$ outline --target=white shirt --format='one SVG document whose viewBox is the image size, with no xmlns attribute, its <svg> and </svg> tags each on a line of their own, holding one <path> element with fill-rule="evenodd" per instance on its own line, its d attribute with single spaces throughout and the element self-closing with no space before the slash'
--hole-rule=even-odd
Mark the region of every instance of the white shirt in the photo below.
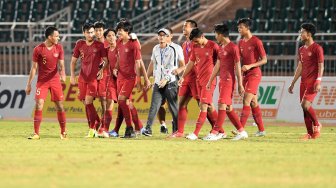
<svg viewBox="0 0 336 188">
<path fill-rule="evenodd" d="M 172 71 L 179 67 L 179 60 L 184 60 L 182 47 L 174 43 L 170 43 L 172 44 L 168 45 L 164 48 L 160 48 L 160 45 L 158 44 L 154 46 L 151 58 L 154 64 L 153 74 L 155 81 L 153 81 L 157 84 L 159 84 L 161 80 L 165 78 L 167 81 L 172 82 L 176 81 L 176 76 L 172 74 Z"/>
</svg>

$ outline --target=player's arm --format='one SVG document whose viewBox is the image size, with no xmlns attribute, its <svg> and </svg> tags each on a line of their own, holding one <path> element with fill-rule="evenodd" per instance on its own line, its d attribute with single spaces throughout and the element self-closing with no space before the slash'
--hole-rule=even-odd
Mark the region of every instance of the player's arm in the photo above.
<svg viewBox="0 0 336 188">
<path fill-rule="evenodd" d="M 244 72 L 253 68 L 262 66 L 263 65 L 267 63 L 267 57 L 265 56 L 263 56 L 260 60 L 255 63 L 247 65 L 243 65 L 241 69 L 242 69 L 243 73 Z"/>
<path fill-rule="evenodd" d="M 31 85 L 32 81 L 35 76 L 38 66 L 37 62 L 32 61 L 32 64 L 30 72 L 28 79 L 28 80 L 25 91 L 27 95 L 29 95 L 31 91 Z"/>
<path fill-rule="evenodd" d="M 70 66 L 70 73 L 71 71 L 70 76 L 70 84 L 75 85 L 76 83 L 75 74 L 75 70 L 78 58 L 77 58 L 73 56 L 72 55 Z"/>
<path fill-rule="evenodd" d="M 239 62 L 238 60 L 235 64 L 236 66 L 235 71 L 238 82 L 238 92 L 240 95 L 241 96 L 243 95 L 244 91 L 244 89 L 242 81 L 241 66 L 240 60 Z"/>
<path fill-rule="evenodd" d="M 206 87 L 209 91 L 211 84 L 219 72 L 220 68 L 220 62 L 221 61 L 217 60 L 212 72 L 212 73 L 208 82 L 206 86 Z"/>
<path fill-rule="evenodd" d="M 153 60 L 151 60 L 148 67 L 147 72 L 148 77 L 154 76 L 153 75 L 153 71 L 154 67 L 153 69 L 154 65 L 154 64 Z"/>
<path fill-rule="evenodd" d="M 192 69 L 194 65 L 195 62 L 193 61 L 189 61 L 189 63 L 187 64 L 185 69 L 178 83 L 179 85 L 183 85 L 182 84 L 184 80 L 184 77 L 187 76 Z"/>
<path fill-rule="evenodd" d="M 293 93 L 293 89 L 296 82 L 301 75 L 302 71 L 302 64 L 300 60 L 299 62 L 295 72 L 294 77 L 289 88 L 288 87 L 288 92 L 292 94 Z"/>
<path fill-rule="evenodd" d="M 145 87 L 146 88 L 148 88 L 150 85 L 151 84 L 149 80 L 149 77 L 146 70 L 143 60 L 141 58 L 141 65 L 140 63 L 141 67 L 141 71 L 144 77 Z"/>
<path fill-rule="evenodd" d="M 318 65 L 318 76 L 314 84 L 314 91 L 316 92 L 320 92 L 321 88 L 321 83 L 323 75 L 324 69 L 324 65 L 323 61 L 321 62 L 319 62 Z"/>
<path fill-rule="evenodd" d="M 171 74 L 176 75 L 180 75 L 185 69 L 186 68 L 184 60 L 179 60 L 179 67 L 171 72 L 173 73 Z"/>
<path fill-rule="evenodd" d="M 97 74 L 97 80 L 101 80 L 102 79 L 104 75 L 103 74 L 104 70 L 108 65 L 109 67 L 109 63 L 107 57 L 102 57 L 102 60 L 106 63 L 103 63 L 103 64 L 100 68 Z"/>
<path fill-rule="evenodd" d="M 61 82 L 65 83 L 66 79 L 65 69 L 64 60 L 60 60 L 58 61 L 59 67 L 59 72 L 61 80 Z"/>
<path fill-rule="evenodd" d="M 139 92 L 141 89 L 141 76 L 140 78 L 141 74 L 141 59 L 135 61 L 136 78 L 136 85 Z"/>
</svg>

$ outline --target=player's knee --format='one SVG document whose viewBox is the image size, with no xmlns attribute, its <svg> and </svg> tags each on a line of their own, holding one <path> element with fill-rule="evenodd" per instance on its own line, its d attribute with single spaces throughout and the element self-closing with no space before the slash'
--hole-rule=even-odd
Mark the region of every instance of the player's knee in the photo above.
<svg viewBox="0 0 336 188">
<path fill-rule="evenodd" d="M 308 110 L 310 106 L 310 104 L 306 102 L 303 102 L 302 101 L 301 106 L 304 111 L 308 111 Z"/>
<path fill-rule="evenodd" d="M 251 107 L 254 108 L 258 106 L 258 103 L 257 102 L 252 100 L 250 104 Z"/>
</svg>

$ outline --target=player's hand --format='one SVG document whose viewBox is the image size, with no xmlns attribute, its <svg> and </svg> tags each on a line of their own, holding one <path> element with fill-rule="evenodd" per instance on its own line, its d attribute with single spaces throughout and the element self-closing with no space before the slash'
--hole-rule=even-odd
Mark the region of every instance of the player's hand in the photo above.
<svg viewBox="0 0 336 188">
<path fill-rule="evenodd" d="M 182 86 L 184 79 L 185 78 L 181 77 L 178 82 L 178 86 Z"/>
<path fill-rule="evenodd" d="M 321 88 L 321 84 L 320 83 L 321 81 L 320 80 L 316 80 L 314 84 L 314 92 L 320 92 Z"/>
<path fill-rule="evenodd" d="M 209 90 L 210 90 L 211 86 L 211 83 L 209 81 L 206 85 L 206 89 Z"/>
<path fill-rule="evenodd" d="M 75 85 L 76 83 L 76 81 L 75 76 L 70 76 L 70 83 L 71 85 Z"/>
<path fill-rule="evenodd" d="M 100 69 L 97 74 L 97 80 L 101 80 L 103 77 L 103 71 L 104 70 Z"/>
<path fill-rule="evenodd" d="M 66 75 L 65 74 L 60 76 L 60 81 L 63 83 L 67 82 L 66 81 Z"/>
<path fill-rule="evenodd" d="M 179 74 L 179 70 L 178 69 L 174 69 L 171 73 L 171 74 L 176 76 L 177 75 Z"/>
<path fill-rule="evenodd" d="M 244 73 L 245 72 L 251 69 L 251 66 L 249 65 L 243 65 L 241 69 Z"/>
<path fill-rule="evenodd" d="M 113 74 L 116 78 L 118 74 L 118 69 L 113 69 Z"/>
<path fill-rule="evenodd" d="M 159 88 L 164 88 L 168 82 L 166 79 L 162 79 L 159 84 L 159 86 L 158 84 Z"/>
<path fill-rule="evenodd" d="M 149 79 L 146 79 L 145 82 L 145 89 L 149 89 L 152 85 Z"/>
<path fill-rule="evenodd" d="M 137 40 L 138 39 L 136 34 L 134 33 L 130 33 L 129 35 L 130 39 L 135 40 Z"/>
<path fill-rule="evenodd" d="M 239 85 L 238 88 L 238 92 L 240 96 L 244 96 L 243 95 L 245 91 L 243 85 Z"/>
<path fill-rule="evenodd" d="M 25 91 L 26 95 L 30 95 L 31 89 L 31 84 L 27 84 Z"/>
<path fill-rule="evenodd" d="M 294 84 L 291 84 L 288 89 L 288 91 L 290 94 L 294 94 L 293 93 Z"/>
</svg>

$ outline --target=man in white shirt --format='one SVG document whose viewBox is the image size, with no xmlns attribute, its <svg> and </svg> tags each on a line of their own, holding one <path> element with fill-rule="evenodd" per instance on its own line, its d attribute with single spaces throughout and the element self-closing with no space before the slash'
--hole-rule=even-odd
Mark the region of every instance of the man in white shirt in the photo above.
<svg viewBox="0 0 336 188">
<path fill-rule="evenodd" d="M 173 118 L 172 125 L 172 130 L 174 133 L 177 129 L 177 111 L 178 113 L 177 96 L 178 87 L 177 83 L 178 79 L 177 75 L 181 73 L 184 70 L 185 66 L 183 55 L 177 55 L 184 52 L 174 46 L 167 43 L 167 40 L 170 35 L 169 30 L 163 28 L 158 31 L 158 36 L 159 44 L 154 47 L 153 50 L 151 60 L 147 72 L 148 76 L 153 75 L 154 79 L 153 91 L 151 105 L 149 113 L 145 130 L 142 133 L 147 136 L 152 136 L 152 130 L 151 128 L 155 117 L 161 105 L 163 100 L 166 100 Z"/>
</svg>

